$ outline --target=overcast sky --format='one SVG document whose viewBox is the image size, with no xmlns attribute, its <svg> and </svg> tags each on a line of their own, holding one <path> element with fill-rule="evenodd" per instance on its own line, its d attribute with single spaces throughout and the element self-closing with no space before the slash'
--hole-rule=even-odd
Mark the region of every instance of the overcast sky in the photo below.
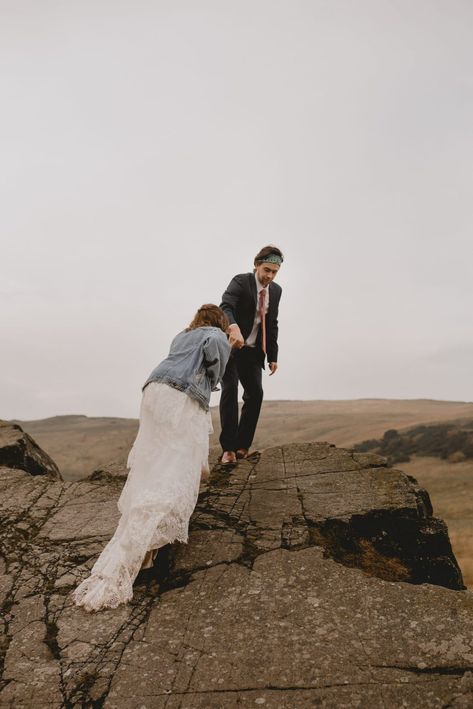
<svg viewBox="0 0 473 709">
<path fill-rule="evenodd" d="M 141 386 L 152 368 L 166 355 L 171 338 L 187 324 L 202 302 L 218 302 L 232 275 L 251 270 L 254 255 L 264 244 L 277 244 L 286 257 L 277 279 L 283 289 L 280 311 L 280 371 L 263 382 L 267 399 L 329 399 L 373 397 L 473 400 L 472 266 L 473 254 L 473 3 L 469 0 L 187 0 L 0 0 L 0 153 L 1 157 L 0 262 L 0 417 L 30 419 L 62 414 L 138 416 Z"/>
</svg>

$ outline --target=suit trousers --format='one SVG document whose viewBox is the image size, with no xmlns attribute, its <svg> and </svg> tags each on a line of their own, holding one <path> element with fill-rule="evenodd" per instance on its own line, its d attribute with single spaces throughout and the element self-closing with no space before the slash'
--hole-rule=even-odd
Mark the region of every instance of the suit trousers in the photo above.
<svg viewBox="0 0 473 709">
<path fill-rule="evenodd" d="M 245 347 L 239 350 L 233 350 L 228 362 L 222 382 L 222 392 L 220 402 L 220 416 L 221 428 L 220 443 L 224 451 L 235 451 L 240 448 L 249 449 L 253 440 L 259 416 L 263 398 L 262 379 L 262 353 L 260 348 Z M 239 420 L 238 403 L 238 387 L 239 381 L 243 387 L 243 405 Z"/>
</svg>

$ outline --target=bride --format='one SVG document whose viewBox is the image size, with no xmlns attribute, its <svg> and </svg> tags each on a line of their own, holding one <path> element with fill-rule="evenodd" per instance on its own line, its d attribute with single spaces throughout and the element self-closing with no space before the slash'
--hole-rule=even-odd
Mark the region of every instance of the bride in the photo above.
<svg viewBox="0 0 473 709">
<path fill-rule="evenodd" d="M 90 574 L 73 592 L 73 602 L 89 611 L 113 608 L 132 599 L 133 583 L 140 569 L 152 566 L 158 548 L 174 541 L 187 542 L 189 520 L 197 501 L 201 474 L 208 470 L 208 435 L 212 431 L 209 407 L 210 395 L 223 376 L 231 349 L 225 334 L 229 324 L 222 310 L 212 303 L 200 307 L 188 328 L 178 334 L 171 343 L 169 355 L 151 373 L 144 385 L 138 434 L 128 457 L 129 475 L 118 502 L 121 517 L 114 535 L 97 560 Z"/>
</svg>

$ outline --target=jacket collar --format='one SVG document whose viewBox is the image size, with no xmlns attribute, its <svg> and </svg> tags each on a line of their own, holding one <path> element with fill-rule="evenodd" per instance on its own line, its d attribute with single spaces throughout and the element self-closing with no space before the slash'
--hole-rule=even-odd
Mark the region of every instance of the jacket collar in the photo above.
<svg viewBox="0 0 473 709">
<path fill-rule="evenodd" d="M 255 310 L 257 306 L 257 291 L 256 278 L 254 273 L 252 272 L 250 275 L 250 289 L 253 297 Z"/>
</svg>

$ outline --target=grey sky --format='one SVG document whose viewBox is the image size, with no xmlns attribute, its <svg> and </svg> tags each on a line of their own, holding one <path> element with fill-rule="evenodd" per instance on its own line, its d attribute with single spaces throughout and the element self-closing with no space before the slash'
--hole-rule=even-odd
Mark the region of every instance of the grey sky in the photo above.
<svg viewBox="0 0 473 709">
<path fill-rule="evenodd" d="M 473 3 L 452 0 L 264 1 L 42 1 L 0 0 L 1 179 L 0 322 L 0 418 L 36 418 L 66 413 L 137 416 L 141 383 L 166 353 L 170 341 L 203 302 L 217 302 L 233 274 L 250 270 L 254 254 L 266 243 L 276 243 L 287 257 L 277 278 L 284 289 L 280 317 L 280 372 L 264 382 L 267 399 L 300 399 L 369 397 L 473 399 L 472 268 L 473 100 Z"/>
</svg>

